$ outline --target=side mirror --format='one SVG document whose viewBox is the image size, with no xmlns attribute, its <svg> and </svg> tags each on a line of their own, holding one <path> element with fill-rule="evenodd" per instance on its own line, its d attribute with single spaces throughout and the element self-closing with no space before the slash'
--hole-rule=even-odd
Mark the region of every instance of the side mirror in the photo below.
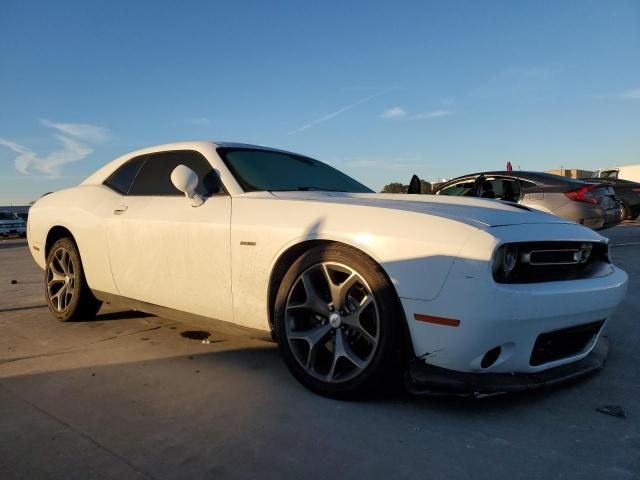
<svg viewBox="0 0 640 480">
<path fill-rule="evenodd" d="M 171 180 L 173 184 L 179 191 L 183 192 L 190 202 L 192 207 L 197 207 L 203 204 L 204 200 L 202 196 L 195 192 L 199 181 L 198 176 L 195 172 L 185 165 L 178 165 L 171 174 Z"/>
</svg>

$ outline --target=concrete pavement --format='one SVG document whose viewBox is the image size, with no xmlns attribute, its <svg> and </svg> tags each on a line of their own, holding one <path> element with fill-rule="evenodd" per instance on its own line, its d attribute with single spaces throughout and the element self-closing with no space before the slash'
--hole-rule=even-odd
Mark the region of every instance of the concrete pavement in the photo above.
<svg viewBox="0 0 640 480">
<path fill-rule="evenodd" d="M 209 344 L 181 336 L 182 332 L 203 328 L 134 312 L 120 312 L 106 305 L 95 322 L 59 323 L 49 315 L 43 299 L 42 273 L 33 262 L 23 240 L 0 241 L 0 479 L 175 478 L 323 478 L 538 479 L 575 478 L 640 479 L 640 223 L 636 221 L 602 232 L 612 238 L 614 260 L 630 274 L 630 289 L 625 302 L 609 326 L 612 348 L 607 366 L 601 373 L 582 382 L 543 392 L 480 399 L 418 398 L 400 394 L 363 402 L 343 402 L 325 399 L 308 392 L 290 376 L 272 343 L 223 335 L 212 330 Z M 627 418 L 611 417 L 595 410 L 604 405 L 622 406 Z"/>
</svg>

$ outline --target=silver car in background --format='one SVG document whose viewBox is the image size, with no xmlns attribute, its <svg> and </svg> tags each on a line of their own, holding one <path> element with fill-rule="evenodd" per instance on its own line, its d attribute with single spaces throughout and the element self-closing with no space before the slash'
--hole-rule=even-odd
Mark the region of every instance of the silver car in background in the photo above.
<svg viewBox="0 0 640 480">
<path fill-rule="evenodd" d="M 544 211 L 589 227 L 595 230 L 610 227 L 619 223 L 621 212 L 613 190 L 610 186 L 602 184 L 593 184 L 556 175 L 538 172 L 512 171 L 497 171 L 471 174 L 453 179 L 438 187 L 433 193 L 440 195 L 471 196 L 507 201 Z"/>
<path fill-rule="evenodd" d="M 4 211 L 0 211 L 0 236 L 4 237 L 14 235 L 12 236 L 26 237 L 26 222 L 13 212 Z"/>
</svg>

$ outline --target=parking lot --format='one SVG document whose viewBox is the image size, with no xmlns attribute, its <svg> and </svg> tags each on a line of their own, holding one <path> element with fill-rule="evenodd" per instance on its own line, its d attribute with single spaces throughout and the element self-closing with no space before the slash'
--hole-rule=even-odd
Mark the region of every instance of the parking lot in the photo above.
<svg viewBox="0 0 640 480">
<path fill-rule="evenodd" d="M 630 288 L 624 303 L 610 322 L 609 333 L 612 348 L 605 370 L 583 381 L 548 391 L 477 399 L 462 398 L 416 397 L 398 393 L 364 402 L 342 402 L 319 397 L 300 386 L 287 371 L 274 344 L 231 336 L 210 330 L 207 344 L 187 333 L 204 327 L 104 306 L 96 321 L 62 324 L 49 315 L 43 296 L 42 273 L 31 259 L 24 239 L 0 240 L 0 478 L 119 478 L 427 478 L 431 479 L 558 478 L 640 479 L 640 222 L 636 220 L 602 232 L 611 239 L 613 260 L 630 274 Z M 624 418 L 597 410 L 605 406 L 622 407 Z"/>
</svg>

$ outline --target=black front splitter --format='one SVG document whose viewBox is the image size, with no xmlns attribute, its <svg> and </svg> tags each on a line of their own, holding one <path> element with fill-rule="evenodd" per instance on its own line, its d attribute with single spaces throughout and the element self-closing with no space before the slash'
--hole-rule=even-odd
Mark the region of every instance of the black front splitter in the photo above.
<svg viewBox="0 0 640 480">
<path fill-rule="evenodd" d="M 478 396 L 514 392 L 522 392 L 551 387 L 564 383 L 576 380 L 595 373 L 603 367 L 609 350 L 609 346 L 607 337 L 601 337 L 589 355 L 583 359 L 573 363 L 556 367 L 536 373 L 480 373 L 462 372 L 446 369 L 425 363 L 422 359 L 416 358 L 410 364 L 405 377 L 406 389 L 413 394 L 427 394 L 474 395 Z"/>
</svg>

